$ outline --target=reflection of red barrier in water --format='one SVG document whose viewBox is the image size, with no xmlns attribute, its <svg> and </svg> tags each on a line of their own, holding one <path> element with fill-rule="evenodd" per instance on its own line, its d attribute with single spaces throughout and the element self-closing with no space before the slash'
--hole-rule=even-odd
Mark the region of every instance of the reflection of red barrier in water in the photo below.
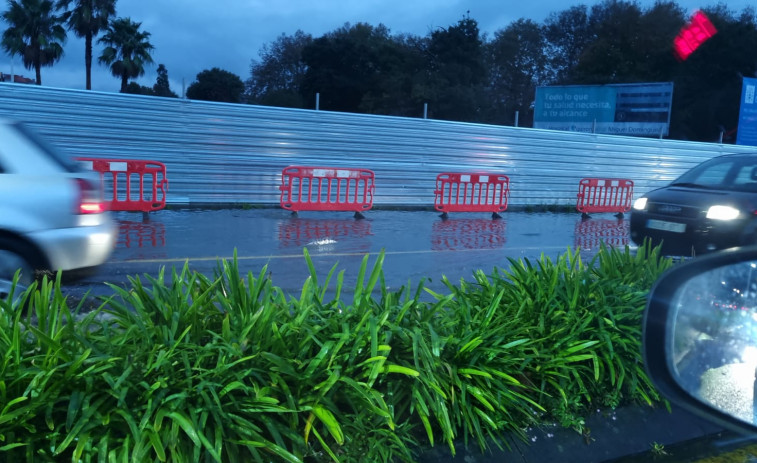
<svg viewBox="0 0 757 463">
<path fill-rule="evenodd" d="M 119 221 L 119 235 L 117 241 L 116 247 L 125 248 L 137 247 L 141 248 L 146 246 L 151 247 L 165 247 L 165 228 L 163 223 L 157 222 L 145 222 Z"/>
<path fill-rule="evenodd" d="M 437 221 L 433 222 L 431 237 L 432 251 L 467 249 L 498 249 L 503 247 L 506 241 L 505 234 L 507 224 L 504 220 L 470 219 L 449 219 L 451 220 Z"/>
<path fill-rule="evenodd" d="M 577 221 L 575 229 L 575 247 L 579 247 L 585 249 L 593 249 L 599 247 L 601 242 L 613 247 L 622 247 L 628 245 L 629 241 L 629 222 L 625 220 L 594 219 L 590 220 L 581 220 Z"/>
<path fill-rule="evenodd" d="M 338 240 L 341 238 L 359 238 L 372 235 L 371 222 L 363 220 L 357 221 L 352 219 L 342 220 L 326 220 L 293 218 L 295 219 L 281 221 L 278 228 L 279 236 L 279 242 L 283 247 L 302 246 L 323 240 Z"/>
</svg>

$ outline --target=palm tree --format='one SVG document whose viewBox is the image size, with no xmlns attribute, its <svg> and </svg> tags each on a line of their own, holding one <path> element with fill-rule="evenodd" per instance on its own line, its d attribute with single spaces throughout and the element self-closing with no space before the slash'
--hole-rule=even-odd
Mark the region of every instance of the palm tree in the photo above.
<svg viewBox="0 0 757 463">
<path fill-rule="evenodd" d="M 2 14 L 2 19 L 10 26 L 3 33 L 1 42 L 2 48 L 12 56 L 21 55 L 24 66 L 28 69 L 35 68 L 37 85 L 41 85 L 41 66 L 51 66 L 63 56 L 63 49 L 62 45 L 66 39 L 66 32 L 63 26 L 63 17 L 57 14 L 53 2 L 49 0 L 8 0 L 9 9 Z"/>
<path fill-rule="evenodd" d="M 56 4 L 56 8 L 67 10 L 73 3 L 73 8 L 66 13 L 66 22 L 68 29 L 74 31 L 75 35 L 80 38 L 85 38 L 86 89 L 91 91 L 92 46 L 92 42 L 94 37 L 107 28 L 110 17 L 115 16 L 115 8 L 116 0 L 58 0 Z"/>
<path fill-rule="evenodd" d="M 150 52 L 154 48 L 149 42 L 150 33 L 139 31 L 140 23 L 134 22 L 129 18 L 120 18 L 111 22 L 104 36 L 97 41 L 106 45 L 100 57 L 99 62 L 110 66 L 111 72 L 114 76 L 121 78 L 121 93 L 126 93 L 128 78 L 134 78 L 144 75 L 144 66 L 153 62 Z"/>
</svg>

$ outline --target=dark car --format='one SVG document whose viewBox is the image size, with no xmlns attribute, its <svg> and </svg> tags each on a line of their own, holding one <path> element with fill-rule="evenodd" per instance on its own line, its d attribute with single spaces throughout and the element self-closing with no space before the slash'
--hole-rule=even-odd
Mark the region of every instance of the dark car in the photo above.
<svg viewBox="0 0 757 463">
<path fill-rule="evenodd" d="M 717 157 L 703 163 L 688 171 L 668 186 L 649 192 L 635 201 L 631 214 L 631 239 L 638 245 L 648 238 L 656 245 L 662 243 L 662 251 L 667 254 L 686 255 L 695 255 L 741 245 L 757 243 L 757 155 L 735 154 Z"/>
</svg>

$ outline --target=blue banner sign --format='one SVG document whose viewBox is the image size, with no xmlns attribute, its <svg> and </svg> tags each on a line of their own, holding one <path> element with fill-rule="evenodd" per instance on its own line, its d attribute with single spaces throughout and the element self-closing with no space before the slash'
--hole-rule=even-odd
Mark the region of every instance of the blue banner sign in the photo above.
<svg viewBox="0 0 757 463">
<path fill-rule="evenodd" d="M 673 90 L 673 82 L 655 83 L 590 86 L 554 86 L 537 88 L 534 111 L 534 128 L 608 134 L 644 136 L 664 136 L 668 134 Z"/>
<path fill-rule="evenodd" d="M 742 92 L 740 106 L 740 111 L 736 144 L 743 145 L 757 146 L 757 98 L 755 94 L 757 87 L 757 78 L 743 78 Z"/>
</svg>

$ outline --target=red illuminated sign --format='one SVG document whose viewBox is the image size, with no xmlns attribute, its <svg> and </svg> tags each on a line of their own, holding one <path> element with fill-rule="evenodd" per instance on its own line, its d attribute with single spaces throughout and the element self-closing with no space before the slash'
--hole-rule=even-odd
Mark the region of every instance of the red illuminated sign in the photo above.
<svg viewBox="0 0 757 463">
<path fill-rule="evenodd" d="M 674 40 L 674 52 L 677 58 L 682 61 L 687 59 L 694 51 L 718 31 L 704 13 L 697 11 L 692 17 L 688 24 L 684 26 Z"/>
</svg>

